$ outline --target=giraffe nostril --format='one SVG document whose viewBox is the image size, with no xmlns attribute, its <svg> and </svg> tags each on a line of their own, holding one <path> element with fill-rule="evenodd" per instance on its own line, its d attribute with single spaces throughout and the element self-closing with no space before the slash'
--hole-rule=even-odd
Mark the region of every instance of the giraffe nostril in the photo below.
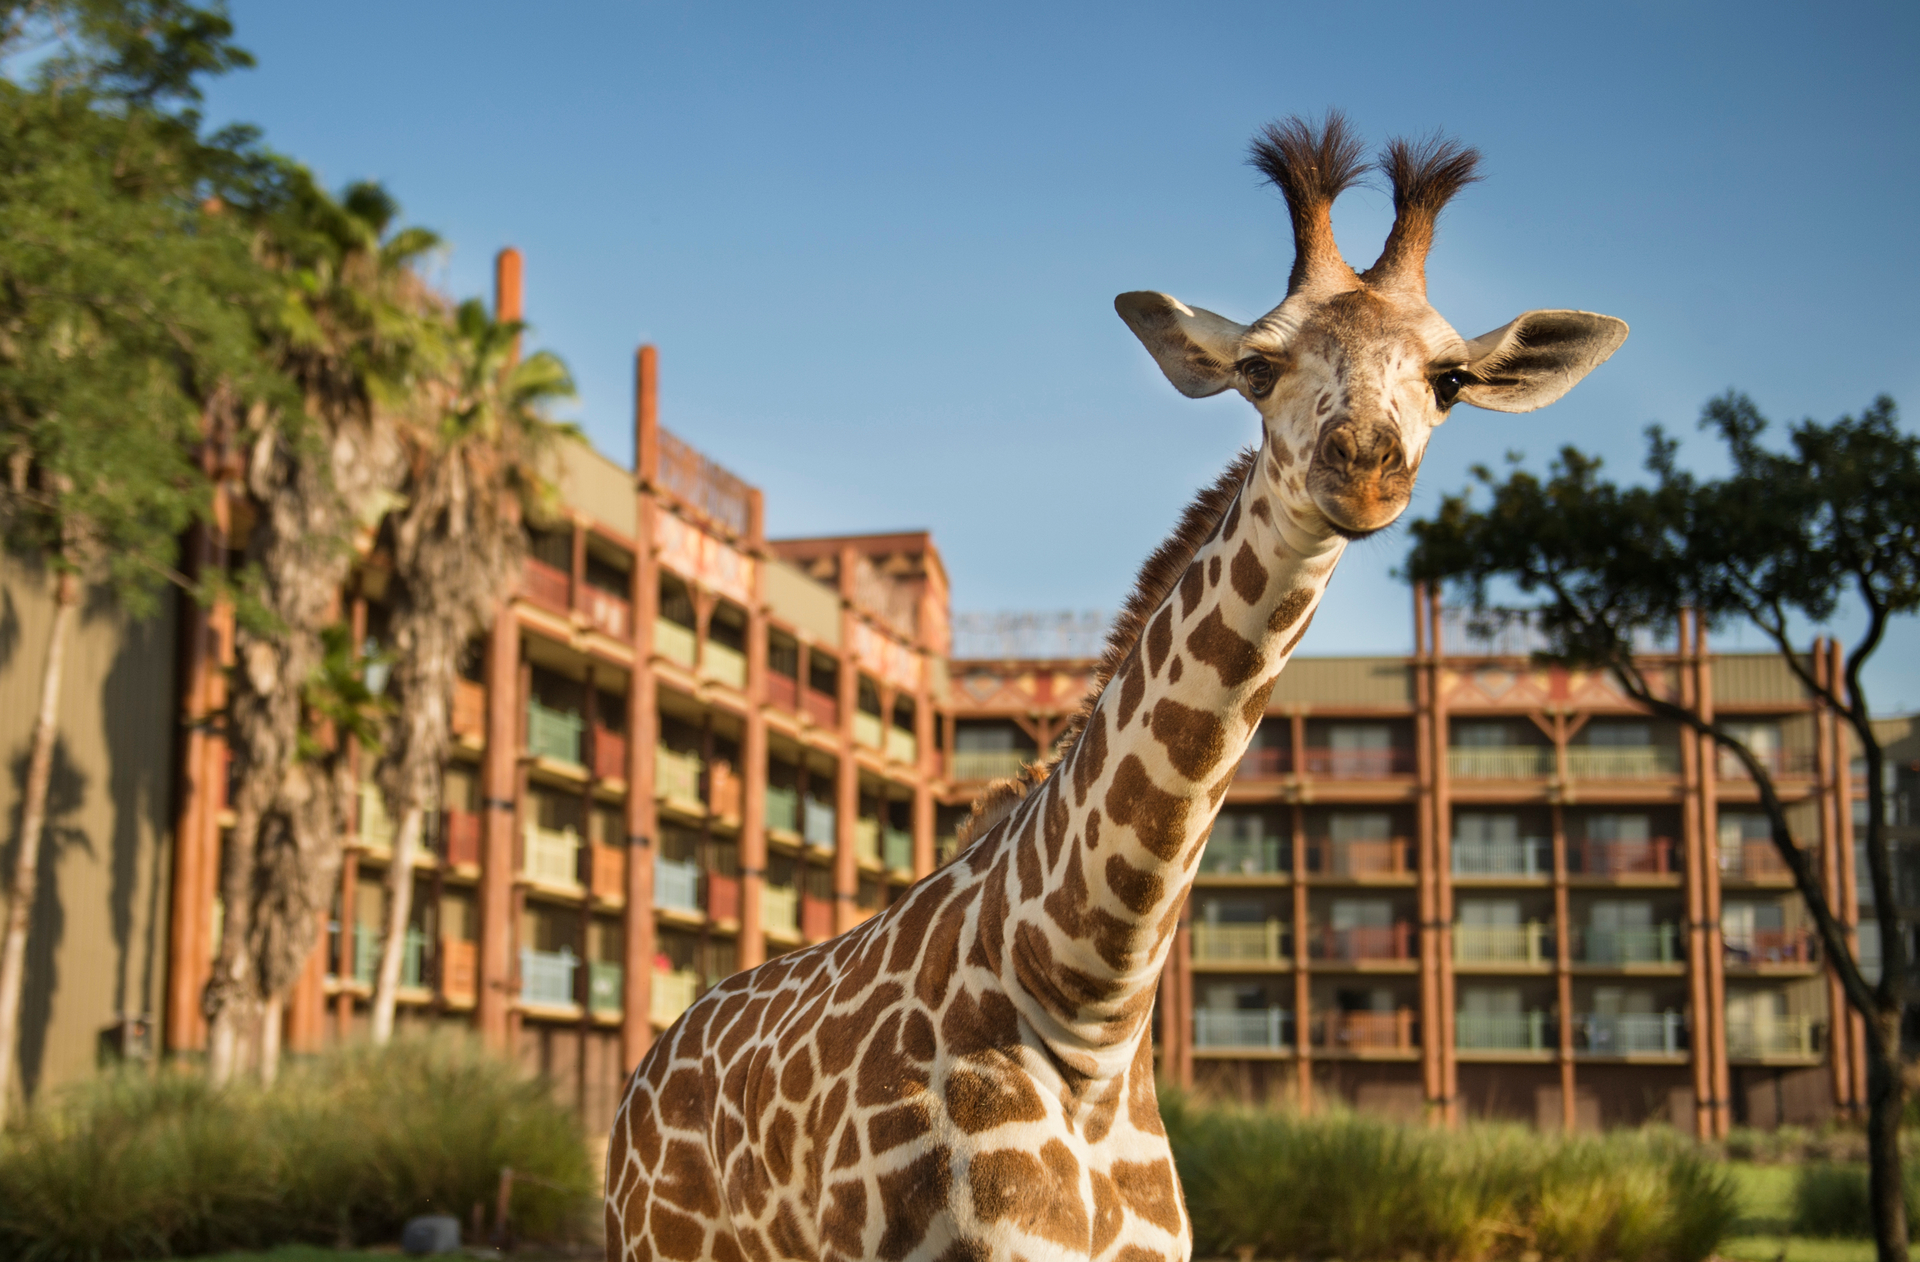
<svg viewBox="0 0 1920 1262">
<path fill-rule="evenodd" d="M 1338 428 L 1329 434 L 1323 446 L 1323 453 L 1328 462 L 1337 469 L 1344 470 L 1351 467 L 1357 457 L 1357 444 L 1351 431 L 1345 428 Z"/>
</svg>

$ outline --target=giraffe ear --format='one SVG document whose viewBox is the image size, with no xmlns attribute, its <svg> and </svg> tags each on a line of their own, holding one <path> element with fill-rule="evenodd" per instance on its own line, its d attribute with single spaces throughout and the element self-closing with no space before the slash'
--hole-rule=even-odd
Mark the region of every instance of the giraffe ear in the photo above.
<svg viewBox="0 0 1920 1262">
<path fill-rule="evenodd" d="M 1619 348 L 1628 335 L 1628 325 L 1617 318 L 1583 311 L 1541 310 L 1524 313 L 1512 322 L 1468 342 L 1470 381 L 1459 391 L 1458 399 L 1485 409 L 1514 413 L 1531 411 L 1556 401 Z"/>
<path fill-rule="evenodd" d="M 1120 294 L 1115 300 L 1116 311 L 1150 352 L 1172 384 L 1186 397 L 1197 398 L 1214 395 L 1235 385 L 1235 366 L 1246 327 L 1204 309 L 1191 308 L 1164 293 L 1139 291 Z"/>
</svg>

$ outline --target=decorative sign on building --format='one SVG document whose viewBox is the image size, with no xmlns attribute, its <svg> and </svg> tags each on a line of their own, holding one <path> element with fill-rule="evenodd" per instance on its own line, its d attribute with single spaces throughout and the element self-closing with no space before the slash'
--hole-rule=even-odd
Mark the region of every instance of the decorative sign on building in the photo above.
<svg viewBox="0 0 1920 1262">
<path fill-rule="evenodd" d="M 661 563 L 717 593 L 742 605 L 751 604 L 753 589 L 753 559 L 685 521 L 656 503 L 653 507 L 653 536 Z"/>
<path fill-rule="evenodd" d="M 917 691 L 921 682 L 923 663 L 919 654 L 878 631 L 866 623 L 855 619 L 853 623 L 851 647 L 858 662 L 874 675 L 907 691 Z"/>
</svg>

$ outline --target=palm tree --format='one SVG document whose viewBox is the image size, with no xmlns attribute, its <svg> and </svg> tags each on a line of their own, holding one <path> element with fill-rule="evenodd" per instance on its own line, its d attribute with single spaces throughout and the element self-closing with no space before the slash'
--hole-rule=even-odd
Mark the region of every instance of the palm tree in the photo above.
<svg viewBox="0 0 1920 1262">
<path fill-rule="evenodd" d="M 547 476 L 557 443 L 579 431 L 549 418 L 549 406 L 575 394 L 565 363 L 548 351 L 517 359 L 522 322 L 494 320 L 479 300 L 468 300 L 455 315 L 450 361 L 439 407 L 402 431 L 408 473 L 400 491 L 405 500 L 386 520 L 392 563 L 388 626 L 394 660 L 387 688 L 394 704 L 378 774 L 389 816 L 399 823 L 386 880 L 384 939 L 372 1001 L 371 1038 L 381 1044 L 391 1037 L 413 891 L 413 864 L 449 749 L 451 700 L 461 652 L 491 621 L 516 584 L 527 551 L 526 518 L 547 516 L 555 492 Z"/>
<path fill-rule="evenodd" d="M 233 829 L 221 876 L 223 930 L 204 1001 L 209 1017 L 209 1074 L 221 1083 L 250 1062 L 268 1080 L 277 1068 L 280 1003 L 316 944 L 319 918 L 335 888 L 352 789 L 346 749 L 355 726 L 367 718 L 353 653 L 340 631 L 340 593 L 370 529 L 390 506 L 406 466 L 397 417 L 413 405 L 444 308 L 419 277 L 414 263 L 438 241 L 421 228 L 387 233 L 398 207 L 379 185 L 357 184 L 335 201 L 289 163 L 283 200 L 264 219 L 261 252 L 285 280 L 284 299 L 262 331 L 302 398 L 298 410 L 253 406 L 241 427 L 246 466 L 240 489 L 248 525 L 237 602 L 240 615 L 226 734 L 235 765 Z"/>
</svg>

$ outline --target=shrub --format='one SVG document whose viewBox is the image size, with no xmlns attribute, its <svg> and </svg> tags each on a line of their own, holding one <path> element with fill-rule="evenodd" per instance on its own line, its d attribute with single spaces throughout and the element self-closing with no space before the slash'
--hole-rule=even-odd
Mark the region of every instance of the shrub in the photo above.
<svg viewBox="0 0 1920 1262">
<path fill-rule="evenodd" d="M 1249 1248 L 1262 1257 L 1337 1258 L 1358 1262 L 1414 1256 L 1434 1260 L 1534 1257 L 1582 1262 L 1622 1259 L 1695 1262 L 1710 1256 L 1737 1216 L 1734 1186 L 1701 1151 L 1674 1137 L 1640 1133 L 1563 1141 L 1510 1127 L 1476 1126 L 1457 1132 L 1423 1130 L 1341 1112 L 1305 1117 L 1286 1112 L 1200 1108 L 1169 1092 L 1165 1112 L 1195 1234 L 1195 1256 L 1224 1256 Z"/>
<path fill-rule="evenodd" d="M 563 1238 L 586 1229 L 597 1183 L 578 1124 L 545 1089 L 462 1039 L 424 1038 L 333 1053 L 291 1069 L 271 1091 L 238 1086 L 217 1092 L 183 1069 L 103 1077 L 35 1108 L 0 1136 L 0 1256 L 31 1262 L 100 1262 L 258 1248 L 293 1242 L 336 1244 L 393 1239 L 407 1216 L 438 1211 L 464 1218 L 476 1200 L 491 1207 L 503 1165 L 533 1177 L 514 1185 L 511 1216 L 517 1232 L 545 1238 Z"/>
<path fill-rule="evenodd" d="M 1792 1226 L 1795 1232 L 1808 1236 L 1868 1238 L 1871 1234 L 1871 1220 L 1868 1169 L 1864 1164 L 1844 1164 L 1821 1162 L 1801 1167 L 1795 1178 Z M 1920 1171 L 1910 1159 L 1904 1165 L 1906 1214 L 1911 1223 L 1920 1211 Z"/>
</svg>

